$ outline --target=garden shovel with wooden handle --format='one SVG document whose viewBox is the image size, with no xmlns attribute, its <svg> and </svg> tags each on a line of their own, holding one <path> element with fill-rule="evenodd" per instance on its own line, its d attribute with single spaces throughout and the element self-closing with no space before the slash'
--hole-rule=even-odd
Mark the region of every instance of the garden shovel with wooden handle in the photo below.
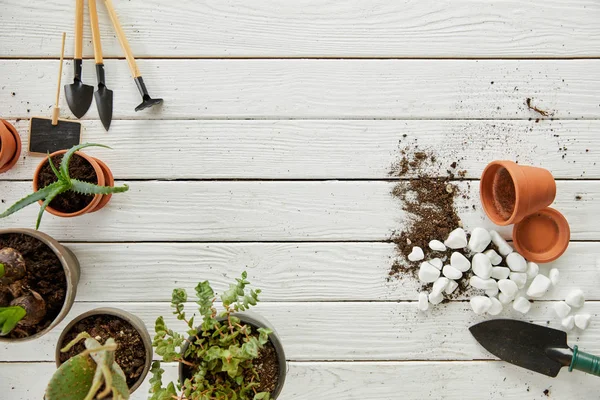
<svg viewBox="0 0 600 400">
<path fill-rule="evenodd" d="M 105 72 L 104 68 L 102 50 L 96 3 L 96 0 L 88 0 L 94 52 L 98 85 L 97 91 L 94 94 L 99 116 L 105 129 L 108 131 L 112 120 L 113 108 L 113 92 L 106 87 L 105 78 Z"/>
<path fill-rule="evenodd" d="M 570 372 L 575 369 L 600 377 L 600 357 L 579 351 L 578 346 L 571 348 L 567 344 L 567 334 L 562 331 L 521 321 L 506 319 L 497 319 L 480 323 L 470 327 L 470 331 L 477 341 L 488 351 L 502 360 L 533 371 L 552 377 L 556 377 L 562 367 L 567 366 Z"/>
<path fill-rule="evenodd" d="M 142 103 L 135 108 L 135 111 L 139 111 L 162 103 L 164 99 L 152 99 L 149 95 L 138 67 L 128 42 L 124 32 L 121 26 L 117 15 L 111 0 L 104 0 L 106 6 L 121 46 L 123 49 L 132 74 L 142 98 Z"/>
<path fill-rule="evenodd" d="M 82 84 L 82 59 L 83 35 L 84 0 L 76 0 L 75 21 L 75 41 L 74 58 L 73 62 L 74 66 L 74 82 L 64 86 L 65 94 L 69 108 L 76 117 L 80 118 L 84 116 L 90 107 L 93 99 L 94 90 L 93 86 Z"/>
</svg>

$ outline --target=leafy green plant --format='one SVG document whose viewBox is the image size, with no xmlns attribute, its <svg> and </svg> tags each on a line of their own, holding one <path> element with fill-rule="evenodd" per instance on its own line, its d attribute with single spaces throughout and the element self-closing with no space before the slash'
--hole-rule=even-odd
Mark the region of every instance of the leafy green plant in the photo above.
<svg viewBox="0 0 600 400">
<path fill-rule="evenodd" d="M 66 352 L 83 339 L 86 350 L 64 362 L 53 375 L 46 389 L 45 400 L 84 400 L 103 399 L 111 395 L 113 400 L 129 400 L 129 391 L 124 373 L 115 361 L 114 353 L 118 347 L 113 338 L 107 339 L 103 346 L 86 332 L 82 332 L 60 351 Z M 105 389 L 98 394 L 103 385 Z"/>
<path fill-rule="evenodd" d="M 26 315 L 25 309 L 19 306 L 11 306 L 7 307 L 0 307 L 0 336 L 4 336 L 10 333 L 16 326 Z"/>
<path fill-rule="evenodd" d="M 51 168 L 58 180 L 18 201 L 1 214 L 0 218 L 4 218 L 16 212 L 29 205 L 42 200 L 44 201 L 40 209 L 36 223 L 36 229 L 38 229 L 44 212 L 48 205 L 59 195 L 68 191 L 72 191 L 86 195 L 106 195 L 114 193 L 124 192 L 128 190 L 128 185 L 117 187 L 101 186 L 71 178 L 69 174 L 69 163 L 74 153 L 84 148 L 93 146 L 107 148 L 111 148 L 100 144 L 89 143 L 75 146 L 65 153 L 58 170 L 48 155 L 48 162 Z"/>
<path fill-rule="evenodd" d="M 215 306 L 216 295 L 208 281 L 200 282 L 195 289 L 199 313 L 202 318 L 202 323 L 199 328 L 194 325 L 194 315 L 189 319 L 184 311 L 184 304 L 187 300 L 187 292 L 183 289 L 173 289 L 171 305 L 178 320 L 184 321 L 187 325 L 187 331 L 183 335 L 168 328 L 162 316 L 157 318 L 155 326 L 156 334 L 153 343 L 157 354 L 161 356 L 164 362 L 176 361 L 184 364 L 191 372 L 192 376 L 176 383 L 171 382 L 163 388 L 162 377 L 163 371 L 160 361 L 152 363 L 151 400 L 169 400 L 173 399 L 190 400 L 267 400 L 271 398 L 269 392 L 259 392 L 260 378 L 253 362 L 259 355 L 259 351 L 268 343 L 271 330 L 259 327 L 255 333 L 250 325 L 245 325 L 232 313 L 244 311 L 258 303 L 260 290 L 247 289 L 247 274 L 245 273 L 220 296 L 224 309 L 219 315 Z"/>
</svg>

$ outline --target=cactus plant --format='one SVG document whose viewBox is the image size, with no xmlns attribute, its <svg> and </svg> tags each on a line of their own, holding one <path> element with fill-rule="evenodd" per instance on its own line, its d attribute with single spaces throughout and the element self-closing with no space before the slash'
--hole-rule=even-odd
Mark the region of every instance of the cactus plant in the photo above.
<svg viewBox="0 0 600 400">
<path fill-rule="evenodd" d="M 69 164 L 73 154 L 79 150 L 84 148 L 93 146 L 106 148 L 110 147 L 99 144 L 88 143 L 75 146 L 68 151 L 64 156 L 58 170 L 48 155 L 48 161 L 51 168 L 58 180 L 18 201 L 10 207 L 4 212 L 0 214 L 0 218 L 4 218 L 12 214 L 33 203 L 43 200 L 36 223 L 36 229 L 38 229 L 44 212 L 47 206 L 59 195 L 68 191 L 73 191 L 81 194 L 90 195 L 106 195 L 114 193 L 124 192 L 128 190 L 128 186 L 124 185 L 120 187 L 101 186 L 71 178 L 69 174 Z"/>
<path fill-rule="evenodd" d="M 126 383 L 126 378 L 119 365 L 115 362 L 114 353 L 117 348 L 117 343 L 109 337 L 103 345 L 93 338 L 86 332 L 82 332 L 60 351 L 65 352 L 77 343 L 84 339 L 86 350 L 63 363 L 53 375 L 46 389 L 45 400 L 84 400 L 103 399 L 111 395 L 113 400 L 129 400 L 129 390 Z M 103 386 L 104 390 L 98 393 Z"/>
</svg>

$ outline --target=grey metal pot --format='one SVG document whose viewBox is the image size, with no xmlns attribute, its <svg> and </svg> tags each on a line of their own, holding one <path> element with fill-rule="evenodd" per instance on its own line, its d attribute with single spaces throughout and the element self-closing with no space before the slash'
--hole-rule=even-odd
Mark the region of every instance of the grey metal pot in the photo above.
<svg viewBox="0 0 600 400">
<path fill-rule="evenodd" d="M 287 373 L 287 364 L 283 346 L 277 333 L 272 325 L 263 317 L 256 313 L 247 311 L 243 313 L 236 313 L 232 314 L 240 319 L 243 324 L 249 325 L 255 329 L 262 328 L 267 328 L 273 331 L 269 338 L 276 351 L 278 362 L 279 371 L 278 372 L 278 382 L 276 388 L 271 394 L 271 399 L 276 400 L 282 391 Z M 179 363 L 179 378 L 180 382 L 184 382 L 184 364 Z M 193 338 L 193 336 L 190 336 L 181 349 L 183 355 Z M 223 318 L 219 318 L 220 322 L 224 320 Z"/>
<path fill-rule="evenodd" d="M 105 307 L 107 308 L 97 308 L 86 312 L 78 316 L 69 323 L 62 332 L 58 340 L 55 352 L 55 362 L 57 367 L 61 366 L 60 357 L 60 349 L 64 346 L 63 342 L 66 335 L 76 323 L 88 317 L 98 315 L 108 315 L 118 317 L 128 322 L 137 330 L 141 337 L 144 345 L 146 356 L 146 360 L 143 371 L 139 378 L 133 386 L 129 388 L 130 393 L 133 393 L 143 382 L 151 367 L 153 355 L 152 341 L 145 325 L 140 318 L 126 311 L 120 309 Z"/>
<path fill-rule="evenodd" d="M 77 287 L 80 277 L 80 266 L 76 257 L 70 250 L 48 235 L 36 230 L 21 228 L 14 228 L 10 229 L 0 229 L 0 235 L 14 233 L 27 235 L 36 238 L 48 246 L 56 255 L 62 264 L 66 278 L 67 286 L 65 300 L 62 308 L 60 312 L 51 324 L 45 329 L 33 335 L 23 338 L 14 339 L 12 338 L 0 337 L 0 342 L 22 342 L 34 340 L 46 334 L 62 321 L 70 311 L 75 299 Z"/>
</svg>

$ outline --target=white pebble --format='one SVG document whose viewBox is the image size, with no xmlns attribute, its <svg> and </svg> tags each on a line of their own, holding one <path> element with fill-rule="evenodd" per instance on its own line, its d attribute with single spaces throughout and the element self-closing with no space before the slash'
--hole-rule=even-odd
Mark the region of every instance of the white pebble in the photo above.
<svg viewBox="0 0 600 400">
<path fill-rule="evenodd" d="M 488 250 L 483 253 L 489 258 L 493 266 L 500 264 L 502 262 L 502 258 L 495 250 L 491 249 Z"/>
<path fill-rule="evenodd" d="M 413 247 L 411 253 L 407 256 L 408 260 L 413 262 L 423 260 L 424 258 L 424 254 L 423 250 L 419 247 L 414 246 L 416 247 Z"/>
<path fill-rule="evenodd" d="M 558 269 L 554 268 L 549 271 L 549 278 L 553 286 L 555 286 L 558 284 L 559 280 L 559 276 L 560 274 Z"/>
<path fill-rule="evenodd" d="M 483 279 L 490 279 L 492 272 L 492 265 L 490 260 L 485 254 L 479 253 L 473 256 L 472 261 L 472 269 L 475 274 L 476 275 Z"/>
<path fill-rule="evenodd" d="M 574 322 L 577 327 L 582 330 L 586 330 L 589 325 L 591 319 L 591 315 L 589 314 L 579 314 L 574 316 Z"/>
<path fill-rule="evenodd" d="M 543 274 L 539 274 L 534 278 L 527 291 L 527 296 L 535 298 L 539 298 L 544 296 L 551 286 L 551 280 Z"/>
<path fill-rule="evenodd" d="M 444 276 L 450 279 L 457 280 L 461 278 L 462 278 L 462 272 L 455 268 L 450 265 L 445 265 L 443 268 L 442 272 Z"/>
<path fill-rule="evenodd" d="M 483 290 L 493 290 L 499 287 L 496 281 L 492 279 L 483 279 L 477 276 L 472 276 L 470 279 L 470 285 L 478 289 Z"/>
<path fill-rule="evenodd" d="M 472 252 L 481 253 L 487 248 L 491 241 L 491 237 L 489 233 L 486 229 L 480 228 L 479 227 L 472 230 L 468 245 L 468 247 Z"/>
<path fill-rule="evenodd" d="M 441 270 L 443 266 L 443 261 L 439 258 L 435 258 L 428 261 L 431 265 L 432 265 L 439 270 Z"/>
<path fill-rule="evenodd" d="M 527 282 L 527 274 L 525 273 L 515 272 L 511 272 L 509 275 L 509 279 L 515 282 L 516 283 L 518 288 L 520 289 L 524 288 Z"/>
<path fill-rule="evenodd" d="M 501 302 L 496 298 L 495 297 L 491 297 L 490 299 L 492 303 L 492 306 L 488 309 L 487 313 L 494 316 L 499 314 L 503 311 L 503 306 Z"/>
<path fill-rule="evenodd" d="M 438 251 L 446 251 L 446 246 L 440 241 L 436 240 L 432 240 L 429 242 L 429 246 L 431 250 Z"/>
<path fill-rule="evenodd" d="M 524 257 L 519 254 L 520 253 L 513 252 L 506 257 L 506 261 L 509 268 L 514 272 L 526 272 L 527 270 L 527 263 Z"/>
<path fill-rule="evenodd" d="M 559 301 L 561 302 L 556 302 L 553 307 L 556 314 L 561 319 L 566 317 L 571 311 L 571 307 L 565 302 L 563 301 Z"/>
<path fill-rule="evenodd" d="M 428 297 L 429 301 L 431 304 L 436 305 L 442 302 L 444 298 L 443 294 L 439 293 L 430 293 Z"/>
<path fill-rule="evenodd" d="M 467 236 L 465 231 L 461 228 L 457 228 L 450 233 L 444 244 L 448 247 L 452 249 L 461 249 L 467 247 Z"/>
<path fill-rule="evenodd" d="M 498 296 L 499 301 L 503 304 L 506 305 L 513 301 L 514 297 L 509 296 L 501 292 L 500 293 Z"/>
<path fill-rule="evenodd" d="M 507 279 L 502 279 L 498 281 L 498 287 L 501 292 L 507 296 L 513 298 L 515 297 L 518 291 L 518 289 L 517 285 L 514 281 Z"/>
<path fill-rule="evenodd" d="M 462 254 L 457 252 L 453 252 L 450 259 L 451 265 L 455 268 L 462 272 L 467 272 L 471 267 L 471 262 Z"/>
<path fill-rule="evenodd" d="M 498 249 L 498 251 L 501 255 L 505 257 L 508 255 L 513 252 L 513 248 L 503 239 L 497 231 L 491 230 L 490 229 L 490 234 L 492 242 L 495 244 Z"/>
<path fill-rule="evenodd" d="M 565 300 L 566 303 L 573 308 L 580 308 L 584 305 L 585 301 L 584 292 L 579 289 L 573 291 L 568 294 Z"/>
<path fill-rule="evenodd" d="M 485 293 L 488 297 L 496 297 L 499 293 L 499 289 L 497 288 L 494 289 L 486 290 Z"/>
<path fill-rule="evenodd" d="M 446 288 L 449 282 L 449 279 L 445 277 L 439 277 L 433 284 L 432 289 L 432 293 L 442 293 Z"/>
<path fill-rule="evenodd" d="M 452 294 L 458 287 L 458 283 L 453 280 L 450 280 L 450 281 L 444 292 L 449 295 L 450 294 Z"/>
<path fill-rule="evenodd" d="M 424 311 L 426 311 L 428 308 L 429 307 L 428 296 L 427 292 L 420 292 L 419 295 L 418 302 L 418 306 L 419 310 Z"/>
<path fill-rule="evenodd" d="M 573 329 L 575 324 L 574 322 L 574 318 L 573 316 L 569 316 L 561 320 L 561 325 L 565 330 L 569 331 Z"/>
<path fill-rule="evenodd" d="M 528 279 L 532 279 L 539 274 L 539 267 L 536 263 L 532 262 L 528 262 L 527 265 L 527 271 L 526 271 Z"/>
<path fill-rule="evenodd" d="M 531 303 L 524 297 L 520 296 L 515 299 L 515 300 L 513 304 L 513 309 L 523 314 L 524 314 L 528 313 L 531 307 Z"/>
<path fill-rule="evenodd" d="M 505 267 L 493 267 L 491 277 L 498 280 L 502 279 L 506 279 L 509 277 L 510 273 L 511 272 L 509 268 Z"/>
<path fill-rule="evenodd" d="M 489 311 L 493 304 L 491 299 L 489 297 L 483 296 L 475 296 L 470 299 L 470 303 L 473 310 L 476 314 L 481 314 L 485 313 Z"/>
<path fill-rule="evenodd" d="M 427 283 L 431 283 L 437 280 L 440 275 L 440 271 L 428 262 L 423 262 L 420 267 L 418 275 L 420 281 Z"/>
</svg>

